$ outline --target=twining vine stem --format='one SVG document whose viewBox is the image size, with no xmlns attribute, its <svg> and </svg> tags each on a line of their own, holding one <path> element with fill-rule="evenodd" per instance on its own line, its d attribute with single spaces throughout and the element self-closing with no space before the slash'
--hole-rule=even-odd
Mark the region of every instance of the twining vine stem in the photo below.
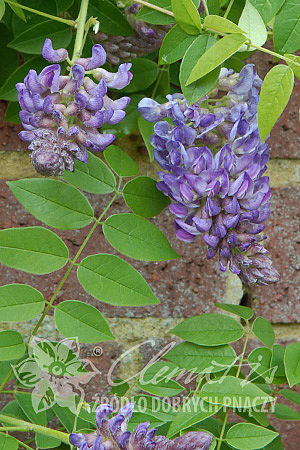
<svg viewBox="0 0 300 450">
<path fill-rule="evenodd" d="M 77 26 L 76 25 L 76 23 L 74 20 L 66 19 L 59 17 L 37 10 L 15 2 L 8 0 L 3 0 L 8 4 L 33 13 L 50 19 L 55 21 L 64 23 L 73 27 Z"/>
</svg>

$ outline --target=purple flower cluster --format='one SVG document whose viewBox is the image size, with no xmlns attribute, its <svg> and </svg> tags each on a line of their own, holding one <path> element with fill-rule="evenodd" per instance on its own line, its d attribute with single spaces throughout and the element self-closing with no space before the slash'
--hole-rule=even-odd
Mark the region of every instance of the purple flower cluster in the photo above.
<svg viewBox="0 0 300 450">
<path fill-rule="evenodd" d="M 149 427 L 149 422 L 139 424 L 131 434 L 127 429 L 128 423 L 133 413 L 134 405 L 132 402 L 128 402 L 115 416 L 109 419 L 108 418 L 113 412 L 113 408 L 108 404 L 101 404 L 96 410 L 96 418 L 97 430 L 90 434 L 72 433 L 69 438 L 71 444 L 82 450 L 112 450 L 116 449 L 131 450 L 181 450 L 185 449 L 194 450 L 208 450 L 212 444 L 213 438 L 211 434 L 204 432 L 188 432 L 183 436 L 173 440 L 169 440 L 163 436 L 154 436 L 157 430 Z"/>
<path fill-rule="evenodd" d="M 270 200 L 271 194 L 268 176 L 263 176 L 269 157 L 269 149 L 267 144 L 261 142 L 258 129 L 257 114 L 260 87 L 262 82 L 256 73 L 252 64 L 248 64 L 238 73 L 222 68 L 216 88 L 195 104 L 189 106 L 182 94 L 167 95 L 168 103 L 160 104 L 149 98 L 142 99 L 139 104 L 139 111 L 147 121 L 155 122 L 154 133 L 150 140 L 154 148 L 155 159 L 165 171 L 159 172 L 160 181 L 157 187 L 174 201 L 169 208 L 176 217 L 175 222 L 176 237 L 186 242 L 192 242 L 197 235 L 201 235 L 208 246 L 207 259 L 213 258 L 218 252 L 221 271 L 226 271 L 228 265 L 232 272 L 239 275 L 243 282 L 248 283 L 268 284 L 278 280 L 278 273 L 273 267 L 267 251 L 260 242 L 266 238 L 262 233 L 265 227 L 264 222 L 270 214 Z M 164 120 L 169 117 L 173 122 Z"/>
<path fill-rule="evenodd" d="M 21 139 L 30 142 L 29 149 L 31 153 L 32 162 L 37 171 L 44 175 L 62 175 L 65 170 L 74 171 L 74 158 L 87 163 L 87 149 L 93 151 L 102 151 L 115 140 L 114 134 L 102 134 L 98 131 L 105 123 L 113 125 L 121 121 L 125 115 L 125 109 L 130 101 L 130 97 L 123 97 L 116 100 L 110 99 L 107 94 L 107 88 L 121 89 L 128 85 L 132 77 L 130 70 L 131 64 L 127 63 L 120 65 L 117 73 L 111 73 L 100 67 L 106 62 L 106 52 L 100 44 L 93 45 L 91 58 L 78 58 L 70 69 L 69 75 L 65 76 L 61 75 L 61 68 L 58 63 L 68 59 L 68 53 L 66 49 L 54 50 L 50 39 L 46 39 L 44 44 L 42 53 L 44 58 L 54 64 L 47 66 L 38 75 L 35 70 L 30 70 L 23 82 L 17 84 L 18 97 L 21 108 L 20 116 L 24 130 L 19 133 Z M 93 75 L 97 83 L 87 76 L 86 71 Z"/>
</svg>

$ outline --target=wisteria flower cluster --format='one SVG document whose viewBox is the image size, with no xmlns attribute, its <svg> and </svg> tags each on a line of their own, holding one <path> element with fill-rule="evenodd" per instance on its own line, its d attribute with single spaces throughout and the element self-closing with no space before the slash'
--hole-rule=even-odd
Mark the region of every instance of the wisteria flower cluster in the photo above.
<svg viewBox="0 0 300 450">
<path fill-rule="evenodd" d="M 97 407 L 96 412 L 96 417 L 97 431 L 90 434 L 72 433 L 69 439 L 71 444 L 82 450 L 112 450 L 116 449 L 131 450 L 181 450 L 185 449 L 194 450 L 208 450 L 212 444 L 213 438 L 211 434 L 204 432 L 189 432 L 184 435 L 171 441 L 163 436 L 155 436 L 157 430 L 153 428 L 151 430 L 149 422 L 139 424 L 131 434 L 127 429 L 128 423 L 132 415 L 134 407 L 134 403 L 128 402 L 120 409 L 116 415 L 109 419 L 108 418 L 113 412 L 112 406 L 108 404 L 103 404 Z"/>
<path fill-rule="evenodd" d="M 176 237 L 186 242 L 192 242 L 197 235 L 201 235 L 208 246 L 207 256 L 208 260 L 219 253 L 219 263 L 221 271 L 226 271 L 228 265 L 232 272 L 239 275 L 243 282 L 248 283 L 268 284 L 278 280 L 278 273 L 273 267 L 267 251 L 261 243 L 266 237 L 262 233 L 265 227 L 264 222 L 270 214 L 270 200 L 271 194 L 268 176 L 263 176 L 269 157 L 269 149 L 266 142 L 261 142 L 258 128 L 257 117 L 259 90 L 262 82 L 256 73 L 252 64 L 248 64 L 238 73 L 222 68 L 216 88 L 195 104 L 189 106 L 182 94 L 167 95 L 168 103 L 160 104 L 149 98 L 142 99 L 139 105 L 139 110 L 143 117 L 149 121 L 154 122 L 154 134 L 151 138 L 156 160 L 164 171 L 159 172 L 158 188 L 174 201 L 169 208 L 176 217 L 175 221 Z M 167 122 L 164 118 L 170 118 L 172 123 Z"/>
<path fill-rule="evenodd" d="M 38 172 L 44 175 L 62 175 L 65 170 L 74 171 L 74 158 L 87 163 L 87 149 L 95 152 L 104 150 L 116 138 L 112 133 L 102 134 L 98 131 L 105 123 L 113 125 L 121 121 L 125 115 L 124 110 L 130 101 L 130 97 L 122 97 L 116 100 L 111 100 L 107 94 L 107 88 L 121 89 L 128 85 L 132 77 L 130 63 L 121 64 L 116 73 L 111 73 L 100 67 L 106 62 L 106 52 L 100 44 L 93 45 L 91 58 L 78 58 L 70 68 L 69 75 L 61 75 L 61 67 L 59 63 L 68 59 L 68 53 L 66 49 L 53 50 L 51 39 L 46 38 L 43 48 L 43 57 L 53 64 L 46 67 L 38 75 L 35 70 L 30 70 L 22 83 L 17 83 L 18 97 L 21 108 L 20 116 L 24 130 L 19 133 L 21 139 L 30 142 L 29 148 L 33 165 Z M 93 75 L 97 82 L 87 76 L 87 72 Z"/>
</svg>

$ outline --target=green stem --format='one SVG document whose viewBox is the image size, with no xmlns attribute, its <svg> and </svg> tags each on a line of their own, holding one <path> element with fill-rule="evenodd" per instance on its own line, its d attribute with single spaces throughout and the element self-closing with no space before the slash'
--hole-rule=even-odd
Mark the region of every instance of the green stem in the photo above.
<svg viewBox="0 0 300 450">
<path fill-rule="evenodd" d="M 51 15 L 41 11 L 36 10 L 31 8 L 9 0 L 3 0 L 10 5 L 20 8 L 33 13 L 50 19 L 56 21 L 64 23 L 73 27 L 75 27 L 76 23 L 75 21 L 66 19 Z"/>
<path fill-rule="evenodd" d="M 226 10 L 223 17 L 226 18 L 228 17 L 226 16 L 228 16 L 232 6 L 234 2 L 234 0 L 230 0 L 230 1 Z"/>
<path fill-rule="evenodd" d="M 15 431 L 26 432 L 31 431 L 31 428 L 29 426 L 25 427 L 15 426 L 12 426 L 8 427 L 0 427 L 0 431 L 1 433 L 11 431 Z"/>
<path fill-rule="evenodd" d="M 13 417 L 7 416 L 3 414 L 0 414 L 0 422 L 8 423 L 13 425 L 14 426 L 25 428 L 29 427 L 31 431 L 37 432 L 46 436 L 50 436 L 51 437 L 56 438 L 67 444 L 69 444 L 69 435 L 66 433 L 52 429 L 36 424 L 27 422 Z"/>
<path fill-rule="evenodd" d="M 81 3 L 78 20 L 77 21 L 77 29 L 74 47 L 73 55 L 72 60 L 72 64 L 81 54 L 81 48 L 85 30 L 85 26 L 86 20 L 89 1 L 90 0 L 82 0 Z"/>
<path fill-rule="evenodd" d="M 142 5 L 150 8 L 157 11 L 170 16 L 174 17 L 174 16 L 173 12 L 170 11 L 155 5 L 147 2 L 143 0 L 135 0 L 135 3 L 138 3 Z"/>
<path fill-rule="evenodd" d="M 220 450 L 222 443 L 225 431 L 226 424 L 228 419 L 229 409 L 227 409 L 225 413 L 225 414 L 221 431 L 220 436 L 218 442 L 218 446 L 217 444 L 216 450 Z"/>
<path fill-rule="evenodd" d="M 284 56 L 272 51 L 265 48 L 252 43 L 251 40 L 248 45 L 251 47 L 255 48 L 263 52 L 271 55 L 275 57 L 283 60 L 291 64 L 291 63 L 296 65 L 300 67 L 300 63 L 299 63 L 288 57 Z"/>
<path fill-rule="evenodd" d="M 107 206 L 101 214 L 98 219 L 94 219 L 95 222 L 89 232 L 79 249 L 75 256 L 73 260 L 71 260 L 70 264 L 66 272 L 50 300 L 45 309 L 42 315 L 36 325 L 29 338 L 28 343 L 29 344 L 34 336 L 35 336 L 43 321 L 61 289 L 66 281 L 71 271 L 80 255 L 84 249 L 91 236 L 100 222 L 103 217 L 109 209 L 116 198 L 120 193 L 116 192 Z M 13 372 L 13 368 L 11 368 L 7 375 L 0 386 L 0 394 L 9 380 L 9 379 Z M 14 364 L 18 364 L 18 361 Z"/>
<path fill-rule="evenodd" d="M 202 3 L 205 11 L 207 15 L 209 15 L 209 11 L 207 5 L 206 0 L 202 0 Z"/>
</svg>

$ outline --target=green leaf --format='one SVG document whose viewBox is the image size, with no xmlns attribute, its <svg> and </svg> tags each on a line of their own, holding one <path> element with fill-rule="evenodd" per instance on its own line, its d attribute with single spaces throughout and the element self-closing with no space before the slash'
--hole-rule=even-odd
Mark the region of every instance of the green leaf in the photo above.
<svg viewBox="0 0 300 450">
<path fill-rule="evenodd" d="M 213 405 L 206 402 L 200 397 L 196 395 L 187 400 L 182 409 L 178 411 L 168 430 L 167 437 L 170 438 L 177 434 L 181 431 L 217 413 L 221 408 L 219 405 Z"/>
<path fill-rule="evenodd" d="M 3 85 L 0 90 L 0 99 L 4 100 L 13 101 L 18 101 L 17 91 L 15 87 L 16 83 L 22 82 L 25 77 L 30 69 L 34 69 L 38 72 L 46 66 L 48 62 L 40 57 L 35 57 L 30 59 L 20 66 L 13 72 L 10 75 L 7 80 Z"/>
<path fill-rule="evenodd" d="M 17 124 L 21 124 L 21 121 L 19 117 L 19 113 L 21 109 L 19 103 L 13 102 L 9 102 L 6 109 L 5 114 L 4 121 L 7 122 L 11 122 Z"/>
<path fill-rule="evenodd" d="M 19 406 L 16 400 L 13 400 L 5 405 L 3 409 L 0 411 L 4 414 L 10 417 L 12 417 L 23 420 L 28 421 L 28 417 L 27 417 Z M 6 422 L 3 421 L 2 423 L 8 426 L 11 425 Z M 8 367 L 11 368 L 11 367 L 12 366 Z"/>
<path fill-rule="evenodd" d="M 246 380 L 242 380 L 232 376 L 226 376 L 213 382 L 206 383 L 198 394 L 205 400 L 213 404 L 220 404 L 228 407 L 241 408 L 251 408 L 271 401 L 274 399 L 269 396 L 262 390 L 255 385 Z"/>
<path fill-rule="evenodd" d="M 241 29 L 246 33 L 247 38 L 251 40 L 252 43 L 259 46 L 263 46 L 268 39 L 268 35 L 266 27 L 262 18 L 256 8 L 251 4 L 249 0 L 247 0 L 243 11 L 238 24 Z M 246 45 L 239 50 L 248 50 Z"/>
<path fill-rule="evenodd" d="M 275 334 L 273 329 L 272 326 L 268 320 L 262 317 L 257 317 L 254 322 L 252 330 L 256 337 L 265 345 L 270 348 L 273 346 L 275 339 Z"/>
<path fill-rule="evenodd" d="M 21 7 L 20 7 L 16 5 L 9 4 L 9 5 L 14 12 L 20 19 L 26 23 L 26 17 L 24 12 Z M 14 0 L 14 3 L 18 3 L 18 0 Z"/>
<path fill-rule="evenodd" d="M 277 367 L 276 372 L 275 370 L 273 382 L 275 384 L 280 384 L 287 383 L 287 380 L 285 374 L 284 359 L 285 347 L 281 345 L 274 345 L 272 349 L 272 354 L 271 367 L 273 368 Z"/>
<path fill-rule="evenodd" d="M 286 0 L 283 5 L 278 15 L 276 16 L 273 30 L 274 36 L 274 46 L 276 51 L 283 52 L 292 53 L 296 51 L 300 48 L 300 2 L 297 0 Z"/>
<path fill-rule="evenodd" d="M 192 70 L 187 82 L 189 84 L 201 78 L 213 70 L 221 64 L 227 59 L 240 49 L 245 42 L 247 38 L 245 36 L 237 34 L 231 34 L 224 37 L 218 41 L 207 50 L 198 60 Z"/>
<path fill-rule="evenodd" d="M 21 204 L 35 217 L 43 222 L 47 225 L 56 228 L 65 230 L 82 228 L 88 225 L 91 221 L 93 217 L 93 210 L 87 198 L 76 188 L 60 181 L 46 178 L 40 179 L 35 178 L 31 179 L 23 179 L 7 183 L 14 194 Z"/>
<path fill-rule="evenodd" d="M 7 44 L 12 40 L 13 36 L 10 30 L 2 23 L 0 25 L 1 44 L 0 49 L 0 60 L 6 63 L 1 65 L 0 78 L 0 87 L 4 84 L 13 71 L 17 68 L 19 60 L 17 52 L 7 47 Z M 1 16 L 1 11 L 0 14 Z"/>
<path fill-rule="evenodd" d="M 48 450 L 54 448 L 58 447 L 61 443 L 62 442 L 58 439 L 51 436 L 47 436 L 39 433 L 36 433 L 35 441 L 36 443 L 37 448 L 42 449 Z"/>
<path fill-rule="evenodd" d="M 5 4 L 4 0 L 0 0 L 0 20 L 1 20 L 5 13 Z"/>
<path fill-rule="evenodd" d="M 89 152 L 88 153 L 88 159 L 86 163 L 75 160 L 75 172 L 65 171 L 62 178 L 69 183 L 87 192 L 97 194 L 106 194 L 114 191 L 116 184 L 115 178 L 112 172 L 102 160 L 98 157 Z"/>
<path fill-rule="evenodd" d="M 25 345 L 22 336 L 17 331 L 11 330 L 6 330 L 4 331 L 0 331 L 0 361 L 8 361 L 18 359 L 24 355 L 25 351 Z"/>
<path fill-rule="evenodd" d="M 46 411 L 38 412 L 37 413 L 33 407 L 32 398 L 33 393 L 27 392 L 16 392 L 14 395 L 17 402 L 20 407 L 26 416 L 34 423 L 46 426 L 47 422 L 47 416 Z"/>
<path fill-rule="evenodd" d="M 199 34 L 202 28 L 202 26 L 199 13 L 195 5 L 192 0 L 171 0 L 172 10 L 174 14 L 176 21 L 185 32 L 192 35 Z"/>
<path fill-rule="evenodd" d="M 164 357 L 178 366 L 190 372 L 203 374 L 208 373 L 216 373 L 227 369 L 233 365 L 236 359 L 236 354 L 233 348 L 228 345 L 224 345 L 216 347 L 210 347 L 202 346 L 187 342 L 183 342 L 171 349 Z"/>
<path fill-rule="evenodd" d="M 165 25 L 172 24 L 176 21 L 174 17 L 152 9 L 144 6 L 137 15 L 137 18 L 142 20 L 146 22 L 158 25 Z M 172 12 L 171 0 L 149 0 L 149 3 L 155 5 Z"/>
<path fill-rule="evenodd" d="M 186 85 L 188 79 L 197 59 L 202 55 L 216 42 L 215 38 L 207 34 L 198 36 L 190 46 L 185 54 L 180 67 L 180 75 L 179 75 L 182 91 L 189 105 L 195 103 L 207 94 L 210 90 L 214 88 L 220 73 L 220 67 L 215 68 L 214 70 L 198 80 L 187 86 Z"/>
<path fill-rule="evenodd" d="M 160 361 L 145 367 L 142 371 L 139 378 L 138 384 L 141 389 L 154 395 L 165 397 L 171 397 L 179 394 L 186 389 L 177 382 L 171 379 L 172 375 L 173 366 L 168 367 L 170 363 L 164 361 Z M 168 378 L 168 374 L 170 375 Z"/>
<path fill-rule="evenodd" d="M 242 29 L 233 22 L 223 17 L 216 15 L 210 15 L 205 17 L 204 24 L 205 27 L 212 29 L 212 30 L 223 34 L 224 33 L 231 33 L 243 34 L 243 29 Z"/>
<path fill-rule="evenodd" d="M 260 426 L 248 423 L 240 423 L 232 426 L 228 431 L 226 437 L 226 442 L 236 449 L 250 450 L 254 449 L 263 448 L 275 439 L 278 435 L 278 433 Z"/>
<path fill-rule="evenodd" d="M 283 56 L 287 57 L 292 60 L 296 63 L 298 63 L 298 65 L 291 63 L 293 64 L 288 63 L 292 69 L 294 73 L 294 74 L 299 81 L 300 79 L 300 56 L 292 55 L 294 54 L 288 54 L 288 53 Z"/>
<path fill-rule="evenodd" d="M 253 312 L 251 308 L 239 305 L 229 304 L 217 303 L 214 305 L 218 308 L 236 315 L 246 320 L 250 320 L 253 316 Z"/>
<path fill-rule="evenodd" d="M 57 13 L 66 11 L 71 7 L 74 2 L 74 0 L 55 0 L 57 8 Z"/>
<path fill-rule="evenodd" d="M 61 334 L 66 337 L 74 337 L 75 335 L 79 342 L 84 343 L 95 343 L 115 339 L 111 332 L 107 323 L 98 309 L 91 305 L 78 301 L 70 300 L 60 303 L 55 309 L 55 322 L 58 329 Z"/>
<path fill-rule="evenodd" d="M 163 233 L 154 225 L 145 219 L 134 214 L 126 213 L 112 215 L 107 218 L 103 226 L 103 231 L 106 238 L 113 248 L 117 250 L 121 253 L 132 258 L 144 261 L 161 261 L 179 258 L 179 255 L 172 248 Z"/>
<path fill-rule="evenodd" d="M 158 68 L 157 64 L 149 59 L 145 58 L 136 58 L 131 60 L 132 66 L 130 70 L 133 74 L 133 78 L 129 85 L 120 91 L 122 92 L 131 93 L 145 89 L 152 85 L 155 81 L 157 77 L 158 73 Z"/>
<path fill-rule="evenodd" d="M 204 314 L 186 319 L 175 327 L 170 332 L 188 341 L 199 345 L 210 346 L 217 346 L 236 341 L 244 335 L 244 330 L 241 324 L 231 317 L 220 314 L 212 313 Z"/>
<path fill-rule="evenodd" d="M 36 54 L 41 54 L 45 39 L 49 37 L 52 41 L 54 48 L 63 48 L 68 47 L 72 38 L 71 27 L 63 23 L 50 20 L 47 20 L 31 27 L 19 35 L 7 46 L 23 53 Z"/>
<path fill-rule="evenodd" d="M 13 268 L 27 272 L 37 274 L 46 274 L 58 270 L 64 266 L 68 259 L 68 250 L 65 244 L 56 234 L 49 230 L 41 227 L 26 227 L 22 228 L 9 228 L 0 231 L 0 263 Z"/>
<path fill-rule="evenodd" d="M 256 348 L 249 354 L 248 359 L 249 364 L 252 370 L 264 378 L 268 383 L 272 383 L 272 368 L 271 364 L 272 352 L 269 348 L 263 347 Z"/>
<path fill-rule="evenodd" d="M 79 281 L 85 290 L 99 300 L 109 304 L 120 306 L 141 306 L 160 303 L 153 293 L 151 289 L 138 271 L 132 267 L 129 263 L 114 255 L 106 254 L 90 255 L 80 263 L 77 274 Z"/>
<path fill-rule="evenodd" d="M 134 396 L 133 401 L 135 405 L 134 412 L 143 412 L 147 414 L 151 415 L 160 421 L 164 422 L 168 422 L 172 420 L 176 413 L 176 409 L 172 407 L 171 403 L 166 402 L 160 398 L 151 396 L 143 395 Z"/>
<path fill-rule="evenodd" d="M 125 396 L 130 387 L 130 385 L 122 379 L 115 379 L 114 381 L 113 379 L 113 384 L 111 388 L 111 393 L 117 396 L 117 397 L 121 397 Z"/>
<path fill-rule="evenodd" d="M 296 410 L 284 404 L 279 403 L 275 403 L 275 408 L 273 414 L 275 417 L 281 420 L 297 421 L 300 420 L 300 413 Z"/>
<path fill-rule="evenodd" d="M 109 164 L 112 169 L 121 177 L 130 177 L 135 175 L 139 172 L 139 168 L 135 161 L 126 153 L 118 147 L 114 145 L 109 145 L 104 152 L 105 159 Z"/>
<path fill-rule="evenodd" d="M 154 124 L 145 120 L 141 115 L 138 119 L 138 126 L 140 133 L 141 134 L 147 149 L 150 161 L 151 162 L 155 161 L 154 160 L 153 147 L 149 141 L 150 137 L 154 134 L 154 129 L 153 131 Z"/>
<path fill-rule="evenodd" d="M 294 391 L 287 389 L 283 389 L 278 393 L 287 399 L 297 404 L 298 405 L 300 405 L 300 394 Z"/>
<path fill-rule="evenodd" d="M 170 64 L 179 60 L 183 57 L 186 51 L 195 39 L 195 36 L 188 35 L 181 29 L 179 25 L 175 25 L 166 35 L 162 43 L 159 53 L 159 64 Z"/>
<path fill-rule="evenodd" d="M 150 177 L 140 176 L 128 182 L 123 189 L 123 194 L 125 201 L 128 206 L 134 213 L 147 218 L 153 217 L 157 215 L 170 204 L 169 198 L 165 196 L 162 192 L 157 189 L 157 182 Z"/>
<path fill-rule="evenodd" d="M 91 17 L 92 16 L 97 17 L 100 22 L 100 28 L 101 32 L 107 33 L 115 35 L 128 36 L 134 34 L 132 29 L 130 25 L 118 7 L 111 2 L 107 0 L 91 0 L 89 5 L 87 17 Z"/>
<path fill-rule="evenodd" d="M 284 362 L 286 374 L 290 388 L 291 387 L 300 382 L 300 342 L 293 342 L 286 348 L 284 358 Z"/>
<path fill-rule="evenodd" d="M 0 449 L 3 450 L 18 450 L 19 446 L 18 441 L 13 437 L 7 434 L 8 435 L 2 434 L 0 434 Z"/>
<path fill-rule="evenodd" d="M 283 4 L 285 0 L 250 0 L 252 5 L 255 7 L 263 19 L 266 24 L 274 17 L 279 10 Z"/>
<path fill-rule="evenodd" d="M 43 296 L 40 292 L 31 286 L 23 284 L 9 284 L 0 287 L 0 316 L 2 322 L 18 322 L 30 320 L 40 314 L 43 310 L 45 303 Z"/>
</svg>

